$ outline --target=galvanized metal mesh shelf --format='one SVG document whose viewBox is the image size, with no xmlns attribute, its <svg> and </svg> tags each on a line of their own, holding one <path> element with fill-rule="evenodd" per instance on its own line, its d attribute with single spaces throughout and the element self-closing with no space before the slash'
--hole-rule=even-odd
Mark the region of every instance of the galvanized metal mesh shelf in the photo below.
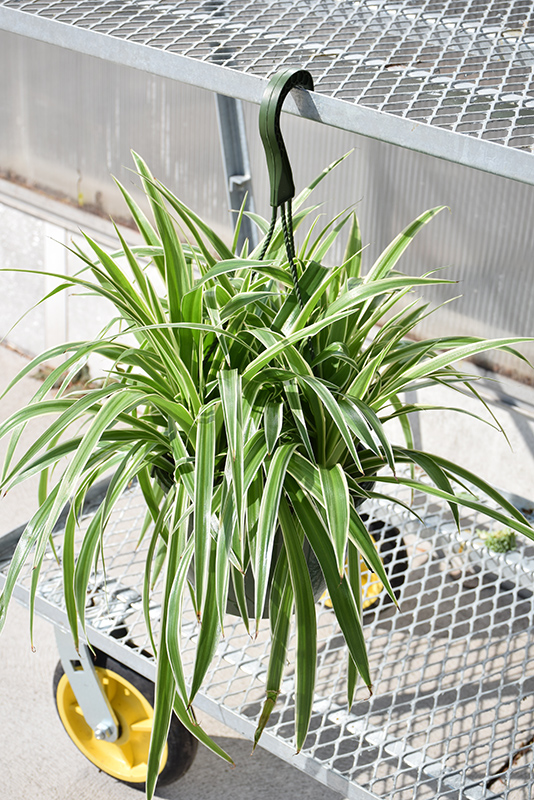
<svg viewBox="0 0 534 800">
<path fill-rule="evenodd" d="M 168 0 L 0 0 L 0 27 L 9 30 L 191 83 L 242 99 L 259 102 L 266 78 L 282 66 L 300 65 L 313 73 L 319 94 L 312 103 L 300 103 L 299 113 L 331 124 L 502 175 L 534 183 L 534 56 L 534 9 L 528 0 L 327 0 Z"/>
<path fill-rule="evenodd" d="M 363 614 L 375 692 L 371 698 L 364 686 L 358 688 L 353 709 L 346 711 L 344 677 L 346 653 L 342 637 L 331 610 L 318 603 L 319 646 L 317 688 L 310 732 L 303 751 L 295 756 L 293 740 L 294 690 L 291 653 L 281 696 L 261 745 L 351 798 L 380 798 L 384 800 L 421 800 L 439 798 L 527 800 L 534 789 L 532 749 L 534 722 L 534 608 L 532 588 L 534 545 L 520 543 L 520 551 L 504 555 L 489 554 L 480 538 L 480 530 L 492 528 L 488 520 L 474 514 L 463 515 L 459 534 L 445 505 L 417 494 L 413 504 L 424 525 L 395 504 L 375 501 L 367 503 L 368 525 L 379 543 L 400 598 L 399 612 L 383 597 Z M 107 586 L 104 590 L 100 572 L 95 577 L 87 605 L 92 643 L 151 678 L 156 670 L 141 608 L 144 551 L 134 549 L 145 510 L 139 491 L 128 491 L 105 535 Z M 267 622 L 257 639 L 251 640 L 236 619 L 228 616 L 225 634 L 196 705 L 251 739 L 263 698 L 269 639 Z M 46 561 L 37 606 L 38 612 L 65 625 L 61 587 L 61 571 L 51 553 Z M 183 629 L 185 667 L 193 665 L 197 628 L 193 612 L 187 612 Z M 156 636 L 159 622 L 159 591 L 156 587 L 150 605 Z M 28 600 L 28 581 L 17 588 L 18 599 Z"/>
</svg>

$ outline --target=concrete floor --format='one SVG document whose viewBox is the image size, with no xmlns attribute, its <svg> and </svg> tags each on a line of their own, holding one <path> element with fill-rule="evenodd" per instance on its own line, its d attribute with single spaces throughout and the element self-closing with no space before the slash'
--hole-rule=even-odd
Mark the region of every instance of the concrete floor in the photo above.
<svg viewBox="0 0 534 800">
<path fill-rule="evenodd" d="M 30 648 L 28 611 L 13 602 L 0 641 L 0 795 L 3 800 L 26 800 L 29 796 L 42 800 L 134 800 L 142 794 L 98 771 L 72 744 L 57 717 L 52 692 L 52 676 L 58 659 L 52 626 L 37 618 L 35 628 L 35 653 Z M 340 796 L 279 759 L 260 749 L 251 757 L 249 743 L 221 724 L 199 714 L 208 732 L 233 756 L 237 766 L 232 769 L 201 746 L 191 770 L 178 782 L 159 791 L 157 796 L 171 800 L 248 800 L 251 796 L 257 800 L 293 800 L 300 797 L 310 800 L 339 800 Z M 25 485 L 17 488 L 0 500 L 0 535 L 9 531 L 26 520 L 35 504 L 35 486 Z M 12 411 L 23 406 L 39 386 L 34 379 L 26 378 L 8 397 L 0 402 L 0 420 Z M 21 356 L 0 346 L 0 389 L 4 388 L 25 362 Z"/>
</svg>

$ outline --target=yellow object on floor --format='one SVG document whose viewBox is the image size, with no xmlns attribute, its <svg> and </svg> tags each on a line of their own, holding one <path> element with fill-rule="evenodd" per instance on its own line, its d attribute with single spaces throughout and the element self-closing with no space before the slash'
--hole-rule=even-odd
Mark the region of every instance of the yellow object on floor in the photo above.
<svg viewBox="0 0 534 800">
<path fill-rule="evenodd" d="M 383 584 L 376 574 L 370 571 L 364 561 L 360 558 L 361 572 L 362 598 L 362 606 L 363 610 L 370 608 L 377 600 L 384 587 Z M 320 602 L 324 602 L 324 605 L 328 608 L 332 608 L 332 603 L 327 590 L 321 595 Z"/>
</svg>

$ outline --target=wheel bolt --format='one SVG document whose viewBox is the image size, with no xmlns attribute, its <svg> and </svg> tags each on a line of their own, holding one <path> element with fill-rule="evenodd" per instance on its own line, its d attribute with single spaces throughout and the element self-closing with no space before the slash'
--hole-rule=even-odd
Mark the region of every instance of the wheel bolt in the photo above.
<svg viewBox="0 0 534 800">
<path fill-rule="evenodd" d="M 101 722 L 95 727 L 94 731 L 94 735 L 97 740 L 105 740 L 110 738 L 113 732 L 112 725 L 106 722 Z"/>
</svg>

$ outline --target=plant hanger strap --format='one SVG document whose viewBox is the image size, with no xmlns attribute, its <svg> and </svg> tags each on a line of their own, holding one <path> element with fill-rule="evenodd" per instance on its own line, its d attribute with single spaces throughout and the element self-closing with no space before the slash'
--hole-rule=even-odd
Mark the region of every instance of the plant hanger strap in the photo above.
<svg viewBox="0 0 534 800">
<path fill-rule="evenodd" d="M 304 302 L 299 283 L 296 261 L 291 202 L 295 194 L 295 188 L 290 164 L 280 127 L 280 119 L 283 102 L 293 88 L 303 88 L 311 91 L 314 87 L 313 78 L 307 70 L 286 68 L 276 73 L 270 80 L 263 96 L 260 108 L 259 121 L 260 134 L 265 151 L 270 181 L 272 214 L 270 226 L 258 259 L 262 260 L 267 252 L 275 229 L 278 209 L 280 207 L 282 227 L 286 252 L 296 297 L 300 309 L 304 310 Z M 308 338 L 308 347 L 312 362 L 315 358 L 314 347 Z"/>
<path fill-rule="evenodd" d="M 283 103 L 289 92 L 295 88 L 303 88 L 311 91 L 314 87 L 313 79 L 309 71 L 293 68 L 286 68 L 276 73 L 270 80 L 262 99 L 259 117 L 259 124 L 260 134 L 265 151 L 269 174 L 271 193 L 271 206 L 277 208 L 294 197 L 295 191 L 291 167 L 281 132 L 280 125 L 280 119 Z"/>
</svg>

